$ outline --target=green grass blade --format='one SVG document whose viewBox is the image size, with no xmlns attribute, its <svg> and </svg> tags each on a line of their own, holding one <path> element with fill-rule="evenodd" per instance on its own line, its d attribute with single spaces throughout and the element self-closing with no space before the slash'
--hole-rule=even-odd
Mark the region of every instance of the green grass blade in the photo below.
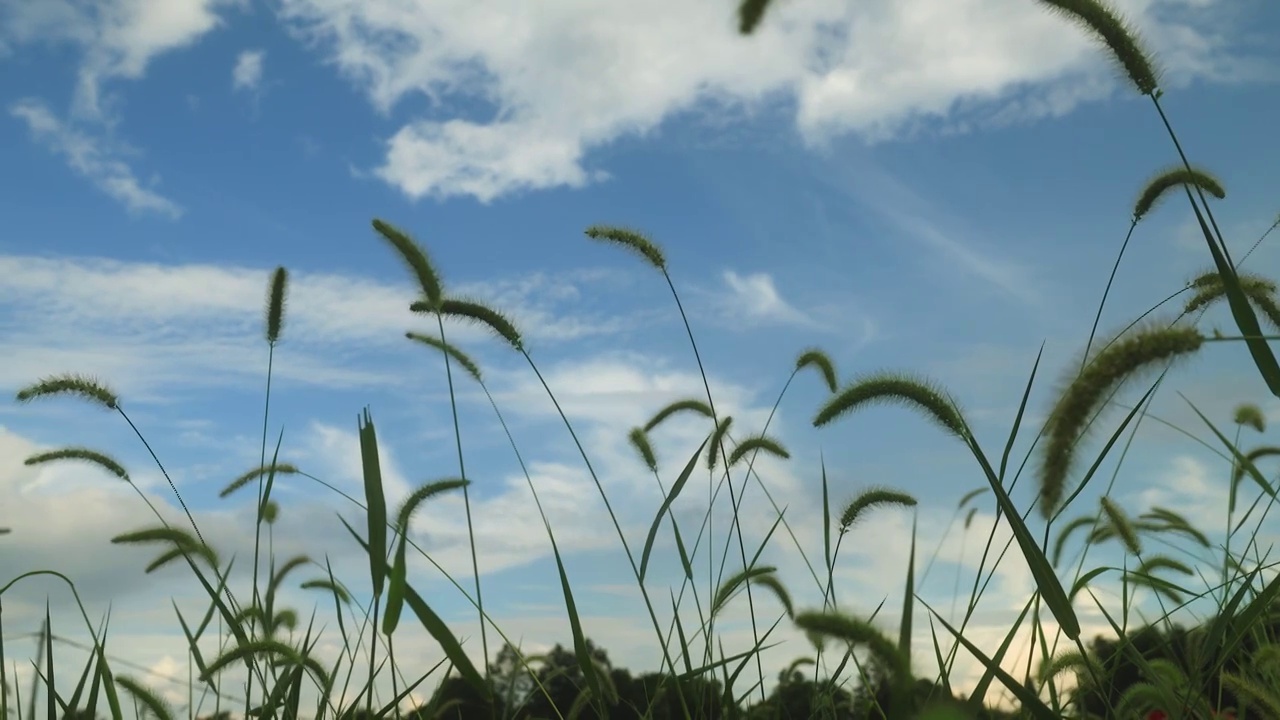
<svg viewBox="0 0 1280 720">
<path fill-rule="evenodd" d="M 905 588 L 899 638 L 899 649 L 904 656 L 910 657 L 911 651 L 913 617 L 915 560 L 916 550 L 917 518 L 913 515 L 913 530 Z"/>
<path fill-rule="evenodd" d="M 1018 543 L 1032 573 L 1041 594 L 1065 635 L 1074 642 L 1079 637 L 1080 631 L 1079 621 L 1062 585 L 1041 549 L 1036 543 L 971 432 L 967 432 L 967 441 L 974 455 L 978 460 L 987 476 L 990 485 Z"/>
<path fill-rule="evenodd" d="M 1196 413 L 1210 428 L 1224 445 L 1231 451 L 1238 466 L 1243 468 L 1250 477 L 1274 500 L 1280 500 L 1275 489 L 1271 486 L 1252 461 L 1247 457 L 1197 408 L 1188 399 L 1188 403 Z"/>
<path fill-rule="evenodd" d="M 79 708 L 80 704 L 80 699 L 84 689 L 85 684 L 92 673 L 94 659 L 91 654 L 87 659 L 84 668 L 75 688 L 67 704 L 72 708 Z"/>
<path fill-rule="evenodd" d="M 47 720 L 58 720 L 56 699 L 57 695 L 55 682 L 52 637 L 51 619 L 48 600 L 46 600 L 45 637 L 45 646 L 47 697 L 46 707 L 47 711 Z"/>
<path fill-rule="evenodd" d="M 3 640 L 3 632 L 0 632 L 0 718 L 8 718 L 9 716 L 7 687 L 9 687 L 7 672 L 6 668 L 7 666 Z M 2 611 L 2 604 L 0 604 L 0 618 L 3 618 Z"/>
<path fill-rule="evenodd" d="M 999 477 L 1004 478 L 1008 463 L 1024 414 L 1032 387 L 1038 370 L 1038 366 L 1043 354 L 1044 344 L 1043 341 L 1029 378 L 1004 450 L 1001 461 Z M 965 499 L 969 499 L 982 489 L 972 491 Z"/>
<path fill-rule="evenodd" d="M 692 678 L 704 675 L 709 671 L 718 669 L 735 661 L 747 658 L 757 653 L 770 649 L 779 645 L 782 641 L 766 645 L 758 644 L 751 649 L 742 652 L 710 663 L 685 673 L 682 673 L 676 676 L 680 681 L 686 681 Z"/>
<path fill-rule="evenodd" d="M 391 636 L 398 625 L 404 602 L 404 589 L 407 578 L 406 540 L 402 535 L 398 543 L 393 566 L 391 571 L 386 604 L 383 617 L 382 630 L 383 634 Z"/>
<path fill-rule="evenodd" d="M 197 669 L 201 674 L 205 674 L 206 668 L 202 654 L 196 641 L 196 637 L 192 634 L 187 623 L 177 607 L 176 601 L 171 600 L 176 614 L 179 620 L 181 628 L 186 639 Z"/>
<path fill-rule="evenodd" d="M 1108 566 L 1104 566 L 1095 568 L 1084 574 L 1076 580 L 1068 596 L 1073 599 L 1080 591 L 1087 587 L 1088 583 L 1096 577 L 1109 570 L 1116 569 Z"/>
<path fill-rule="evenodd" d="M 682 658 L 686 671 L 686 675 L 692 675 L 694 671 L 691 662 L 689 651 L 689 645 L 678 610 L 675 599 L 673 594 L 672 599 L 673 615 L 680 644 Z"/>
<path fill-rule="evenodd" d="M 692 564 L 677 524 L 673 523 L 673 530 L 683 571 L 687 580 L 693 582 L 693 573 Z"/>
<path fill-rule="evenodd" d="M 381 596 L 386 573 L 386 505 L 382 481 L 375 428 L 369 412 L 366 407 L 359 429 L 364 484 L 367 512 L 369 543 L 368 551 L 373 595 L 375 599 Z"/>
<path fill-rule="evenodd" d="M 93 681 L 90 687 L 89 695 L 86 704 L 86 708 L 90 716 L 96 718 L 97 716 L 97 703 L 101 686 L 101 674 L 98 669 L 98 660 L 96 654 L 91 652 L 90 657 L 92 664 Z M 95 638 L 95 649 L 98 642 Z M 5 716 L 1 712 L 0 717 Z"/>
<path fill-rule="evenodd" d="M 828 581 L 829 587 L 832 580 L 831 575 L 833 571 L 831 552 L 831 521 L 828 478 L 825 466 L 825 459 L 820 457 L 822 486 L 823 510 L 823 535 L 825 564 L 829 575 Z M 824 597 L 824 607 L 828 599 Z"/>
<path fill-rule="evenodd" d="M 1280 398 L 1280 367 L 1266 340 L 1262 338 L 1263 333 L 1255 313 L 1244 292 L 1235 271 L 1218 246 L 1197 204 L 1192 199 L 1191 204 L 1219 272 L 1232 314 L 1258 369 L 1272 394 Z"/>
<path fill-rule="evenodd" d="M 264 485 L 264 490 L 261 502 L 258 509 L 258 522 L 261 522 L 271 495 L 278 465 L 278 458 L 280 446 L 283 438 L 283 429 L 282 427 L 272 459 L 270 469 Z"/>
<path fill-rule="evenodd" d="M 123 720 L 122 710 L 112 671 L 106 659 L 104 647 L 106 643 L 107 632 L 104 627 L 102 639 L 94 648 L 98 659 L 98 669 L 104 691 L 107 697 L 108 705 L 111 715 L 111 720 Z"/>
<path fill-rule="evenodd" d="M 932 618 L 927 618 L 929 619 L 931 639 L 937 665 L 939 669 L 940 683 L 944 691 L 949 695 L 955 694 L 950 684 L 949 674 L 945 670 L 946 664 L 937 635 L 935 626 Z"/>
<path fill-rule="evenodd" d="M 647 567 L 654 542 L 663 517 L 686 484 L 708 440 L 705 439 L 692 456 L 667 495 L 655 516 L 648 533 L 642 553 L 639 574 L 642 584 L 647 572 Z"/>
<path fill-rule="evenodd" d="M 998 678 L 1019 701 L 1023 712 L 1029 712 L 1031 716 L 1040 720 L 1061 720 L 1060 716 L 1043 703 L 1034 693 L 1010 675 L 953 627 L 926 603 L 921 599 L 922 604 L 928 609 L 947 630 L 952 633 L 979 662 Z"/>
<path fill-rule="evenodd" d="M 1230 656 L 1232 657 L 1246 634 L 1258 632 L 1263 626 L 1264 613 L 1272 612 L 1277 597 L 1280 593 L 1280 575 L 1276 575 L 1266 586 L 1263 591 L 1250 601 L 1243 611 L 1232 619 L 1231 626 L 1239 628 L 1238 632 L 1224 638 L 1223 645 L 1218 646 L 1219 656 L 1210 672 L 1215 674 Z"/>
<path fill-rule="evenodd" d="M 588 650 L 572 591 L 555 538 L 551 537 L 551 542 L 569 618 L 577 662 L 581 671 L 586 679 L 593 699 L 599 699 L 603 708 L 604 697 L 596 666 Z"/>
<path fill-rule="evenodd" d="M 1007 634 L 992 661 L 995 667 L 1000 667 L 1007 652 L 1012 643 L 1018 629 L 1021 625 L 1034 602 L 1034 595 L 1024 606 L 1023 610 Z M 989 666 L 970 695 L 970 702 L 985 703 L 985 696 L 995 675 Z"/>
<path fill-rule="evenodd" d="M 483 697 L 488 698 L 490 694 L 489 687 L 446 624 L 430 608 L 407 581 L 404 587 L 406 603 L 419 619 L 421 624 L 439 645 L 441 649 L 460 673 Z M 378 557 L 372 555 L 370 545 L 354 531 L 344 518 L 338 516 L 341 522 L 371 558 Z M 381 573 L 385 576 L 388 571 L 384 557 L 370 562 L 381 562 Z"/>
<path fill-rule="evenodd" d="M 761 636 L 759 641 L 755 645 L 753 651 L 747 654 L 726 679 L 726 689 L 730 689 L 740 675 L 746 668 L 750 660 L 763 646 L 764 641 L 768 638 L 781 622 L 784 616 L 779 616 L 774 622 L 772 626 Z M 755 690 L 755 684 L 747 693 L 749 693 Z M 725 657 L 721 648 L 721 658 Z M 722 668 L 727 670 L 727 665 L 723 665 Z"/>
</svg>

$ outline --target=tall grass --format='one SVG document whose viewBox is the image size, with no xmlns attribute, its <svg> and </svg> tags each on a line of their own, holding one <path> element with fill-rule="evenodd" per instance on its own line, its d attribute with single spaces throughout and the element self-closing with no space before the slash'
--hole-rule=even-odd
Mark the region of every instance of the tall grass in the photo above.
<svg viewBox="0 0 1280 720">
<path fill-rule="evenodd" d="M 407 340 L 438 353 L 447 383 L 458 471 L 415 487 L 398 509 L 386 506 L 376 425 L 368 408 L 358 420 L 364 498 L 348 496 L 327 480 L 279 460 L 283 430 L 269 455 L 275 349 L 285 326 L 288 273 L 280 267 L 270 276 L 264 322 L 266 373 L 259 463 L 223 488 L 222 497 L 256 486 L 253 579 L 242 603 L 228 582 L 235 560 L 223 558 L 170 483 L 191 527 L 169 524 L 118 460 L 98 449 L 70 445 L 30 456 L 26 464 L 86 462 L 130 485 L 157 518 L 157 524 L 116 535 L 113 544 L 152 544 L 160 549 L 146 572 L 181 562 L 209 601 L 202 618 L 188 618 L 173 606 L 194 667 L 186 710 L 194 715 L 199 690 L 220 714 L 231 696 L 243 717 L 403 717 L 402 701 L 434 676 L 490 701 L 488 717 L 523 717 L 521 707 L 540 697 L 552 702 L 546 657 L 526 655 L 485 609 L 458 398 L 459 385 L 472 382 L 486 395 L 525 476 L 555 560 L 580 688 L 570 706 L 551 705 L 556 717 L 664 717 L 668 706 L 685 718 L 740 717 L 742 701 L 759 697 L 750 717 L 771 716 L 762 654 L 784 623 L 804 632 L 814 646 L 783 673 L 812 664 L 811 712 L 822 717 L 980 717 L 997 695 L 1013 701 L 1017 718 L 1205 717 L 1227 711 L 1238 717 L 1280 717 L 1280 618 L 1272 608 L 1280 583 L 1258 542 L 1277 492 L 1258 464 L 1280 455 L 1276 446 L 1242 447 L 1242 433 L 1267 430 L 1257 404 L 1240 404 L 1231 434 L 1195 407 L 1208 438 L 1174 428 L 1228 460 L 1227 524 L 1219 544 L 1172 508 L 1127 508 L 1113 492 L 1130 446 L 1149 409 L 1177 362 L 1202 361 L 1212 343 L 1243 344 L 1268 391 L 1280 398 L 1280 369 L 1263 327 L 1280 330 L 1275 284 L 1234 262 L 1206 196 L 1226 198 L 1222 182 L 1190 161 L 1164 107 L 1156 68 L 1131 27 L 1098 0 L 1041 0 L 1047 8 L 1095 38 L 1138 92 L 1149 99 L 1178 161 L 1142 186 L 1078 363 L 1071 363 L 1041 428 L 1022 427 L 1041 363 L 1037 356 L 998 462 L 978 443 L 961 404 L 937 381 L 904 372 L 861 374 L 841 385 L 834 360 L 818 347 L 800 352 L 763 428 L 742 431 L 716 401 L 692 326 L 661 246 L 638 230 L 606 225 L 589 226 L 588 237 L 632 253 L 662 276 L 680 315 L 705 392 L 672 400 L 627 438 L 664 496 L 640 545 L 625 532 L 588 453 L 518 327 L 497 308 L 450 292 L 424 248 L 407 233 L 379 218 L 372 230 L 401 259 L 417 286 L 405 309 L 432 322 L 432 330 L 407 330 Z M 916 572 L 915 497 L 895 487 L 869 486 L 833 508 L 825 460 L 818 478 L 823 500 L 822 553 L 804 547 L 755 465 L 761 453 L 784 462 L 791 454 L 768 430 L 796 375 L 808 367 L 819 374 L 829 394 L 813 414 L 814 427 L 831 426 L 874 405 L 894 404 L 915 413 L 972 458 L 979 485 L 956 505 L 967 531 L 981 502 L 990 499 L 995 517 L 958 622 L 959 574 L 948 618 L 915 591 L 951 535 L 950 525 L 921 575 Z M 471 322 L 489 330 L 526 363 L 551 400 L 595 487 L 631 568 L 661 660 L 662 678 L 648 708 L 628 708 L 590 645 L 554 529 L 479 364 L 445 335 L 445 319 Z M 48 719 L 103 711 L 120 720 L 127 709 L 169 720 L 175 712 L 147 686 L 115 671 L 105 627 L 95 628 L 72 580 L 53 569 L 36 569 L 6 580 L 0 595 L 36 576 L 54 577 L 66 583 L 92 639 L 88 658 L 72 684 L 67 666 L 55 664 L 53 621 L 47 612 L 26 707 L 0 635 L 0 683 L 14 694 L 0 692 L 0 718 L 34 718 L 40 688 Z M 1129 241 L 1155 204 L 1183 195 L 1208 247 L 1213 266 L 1102 342 L 1097 330 Z M 910 512 L 914 523 L 895 638 L 878 625 L 877 616 L 840 605 L 835 575 L 842 543 L 869 513 Z M 273 527 L 285 507 L 272 496 L 279 482 L 305 482 L 343 496 L 364 519 L 340 522 L 368 557 L 368 585 L 356 593 L 324 563 L 303 554 L 276 562 Z M 408 574 L 410 549 L 441 573 L 475 609 L 486 664 L 493 632 L 530 683 L 523 698 L 475 663 Z M 1035 590 L 997 648 L 980 648 L 968 628 L 985 590 L 1013 544 L 1035 580 Z M 462 492 L 473 584 L 465 589 L 414 541 L 412 524 L 437 496 Z M 16 393 L 20 403 L 70 397 L 116 414 L 129 426 L 164 475 L 164 466 L 109 384 L 73 373 L 42 378 Z M 1173 632 L 1173 614 L 1197 600 L 1215 609 L 1174 657 L 1161 656 L 1164 646 L 1138 647 L 1131 623 L 1138 593 L 1150 593 L 1162 614 L 1147 626 Z M 329 667 L 319 661 L 315 611 L 303 629 L 299 612 L 276 602 L 288 576 L 301 568 L 314 574 L 299 584 L 333 606 L 342 650 Z M 760 558 L 781 526 L 812 577 L 821 604 L 808 610 Z M 684 469 L 665 483 L 651 434 L 674 415 L 699 417 L 704 430 L 675 449 Z M 419 624 L 440 647 L 445 660 L 415 677 L 397 660 L 394 640 L 404 621 Z M 659 535 L 669 527 L 684 579 L 657 601 L 649 571 Z M 749 649 L 727 656 L 716 620 L 744 594 L 752 632 Z M 751 550 L 740 520 L 748 484 L 760 487 L 776 519 Z M 1097 609 L 1116 633 L 1114 653 L 1105 657 L 1087 644 L 1076 608 L 1082 603 Z M 705 471 L 708 507 L 697 528 L 683 527 L 672 507 Z M 986 669 L 978 684 L 958 700 L 951 683 L 962 648 Z M 1127 432 L 1110 478 L 1095 507 L 1079 508 L 1077 500 Z M 1200 327 L 1205 310 L 1225 299 L 1239 334 L 1227 336 Z M 1155 376 L 1119 422 L 1103 421 L 1122 390 Z M 418 717 L 458 717 L 461 695 L 440 692 Z M 768 0 L 743 0 L 739 28 L 748 35 L 767 17 Z M 1037 487 L 1031 507 L 1019 509 L 1010 496 L 1029 464 Z M 729 523 L 717 558 L 713 513 L 727 487 Z M 1123 566 L 1088 566 L 1088 552 L 1106 543 L 1123 556 Z M 1024 668 L 1007 668 L 1015 639 L 1029 632 L 1033 647 Z M 932 658 L 913 657 L 917 616 L 927 621 Z M 1095 590 L 1103 576 L 1120 580 L 1119 607 L 1106 605 Z M 1166 323 L 1150 315 L 1187 292 L 1182 313 Z M 221 675 L 244 667 L 243 696 L 228 692 Z M 1121 661 L 1138 674 L 1127 686 L 1115 685 Z M 1078 538 L 1073 572 L 1064 574 L 1064 550 Z M 219 651 L 206 657 L 200 641 L 214 631 Z M 1012 448 L 1034 430 L 1029 449 L 1019 461 Z M 1001 549 L 994 536 L 1001 522 L 1011 533 Z M 689 627 L 686 591 L 690 591 L 696 623 Z M 390 673 L 390 697 L 374 681 Z M 349 683 L 359 670 L 366 679 L 353 693 Z M 659 605 L 673 615 L 667 628 L 659 620 Z M 358 629 L 346 627 L 347 613 L 361 618 Z M 854 706 L 843 689 L 860 688 Z M 1184 557 L 1153 550 L 1159 544 Z"/>
</svg>

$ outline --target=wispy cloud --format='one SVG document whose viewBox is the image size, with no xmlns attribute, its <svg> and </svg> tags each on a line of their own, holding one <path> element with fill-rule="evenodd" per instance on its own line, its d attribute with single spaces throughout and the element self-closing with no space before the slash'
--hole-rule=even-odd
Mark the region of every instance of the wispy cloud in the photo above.
<svg viewBox="0 0 1280 720">
<path fill-rule="evenodd" d="M 143 185 L 129 164 L 122 159 L 126 149 L 106 136 L 95 137 L 60 120 L 40 101 L 28 98 L 10 105 L 10 113 L 25 122 L 33 138 L 55 154 L 61 156 L 73 171 L 92 182 L 97 188 L 126 206 L 131 213 L 153 212 L 176 219 L 184 212 L 178 204 Z"/>
<path fill-rule="evenodd" d="M 773 277 L 768 273 L 755 273 L 740 275 L 732 270 L 725 270 L 722 277 L 730 293 L 723 301 L 722 305 L 727 312 L 749 323 L 777 323 L 810 327 L 818 326 L 815 321 L 783 299 L 775 286 Z"/>
<path fill-rule="evenodd" d="M 105 0 L 89 3 L 72 0 L 50 0 L 36 3 L 8 2 L 0 4 L 0 39 L 19 45 L 53 41 L 69 42 L 82 50 L 73 109 L 74 115 L 80 119 L 100 121 L 110 120 L 110 100 L 103 95 L 102 84 L 115 78 L 135 80 L 142 77 L 154 57 L 189 45 L 222 24 L 216 9 L 242 5 L 244 0 Z"/>
<path fill-rule="evenodd" d="M 259 50 L 247 50 L 241 52 L 237 57 L 232 72 L 232 85 L 235 90 L 247 91 L 255 94 L 260 90 L 263 78 L 265 51 Z"/>
<path fill-rule="evenodd" d="M 216 9 L 243 4 L 244 0 L 105 0 L 87 3 L 73 0 L 51 0 L 39 2 L 0 2 L 0 47 L 16 47 L 45 42 L 68 43 L 82 50 L 68 119 L 60 120 L 41 99 L 25 99 L 9 107 L 12 114 L 24 120 L 35 139 L 66 160 L 72 169 L 133 212 L 152 212 L 176 219 L 184 213 L 181 206 L 144 185 L 123 157 L 136 153 L 116 139 L 115 128 L 119 121 L 116 98 L 103 91 L 108 81 L 141 79 L 155 57 L 189 45 L 222 24 Z"/>
<path fill-rule="evenodd" d="M 0 306 L 6 313 L 3 347 L 7 360 L 0 372 L 0 385 L 14 387 L 49 371 L 50 367 L 101 374 L 144 396 L 178 385 L 235 384 L 257 379 L 262 348 L 262 323 L 269 270 L 236 266 L 130 263 L 93 258 L 61 259 L 0 255 Z M 359 276 L 328 273 L 294 273 L 291 277 L 280 373 L 283 380 L 330 387 L 355 387 L 396 382 L 396 369 L 411 360 L 404 332 L 431 328 L 407 309 L 413 295 L 410 283 L 382 282 Z M 533 344 L 545 345 L 630 330 L 635 323 L 624 314 L 611 317 L 584 313 L 574 301 L 583 290 L 599 284 L 599 275 L 583 271 L 552 277 L 536 274 L 514 279 L 458 284 L 456 291 L 494 304 L 512 317 Z M 487 332 L 472 324 L 449 320 L 445 325 L 451 342 L 493 348 Z M 358 356 L 369 364 L 351 364 Z"/>
<path fill-rule="evenodd" d="M 1033 306 L 1043 306 L 1046 301 L 1035 280 L 1034 269 L 1013 259 L 1012 247 L 999 245 L 993 238 L 981 238 L 972 233 L 961 218 L 947 212 L 912 188 L 908 183 L 887 171 L 863 148 L 842 148 L 838 158 L 830 153 L 810 159 L 808 177 L 842 198 L 855 202 L 862 208 L 880 218 L 903 238 L 915 244 L 919 249 L 910 255 L 923 263 L 961 272 L 971 280 Z"/>
</svg>

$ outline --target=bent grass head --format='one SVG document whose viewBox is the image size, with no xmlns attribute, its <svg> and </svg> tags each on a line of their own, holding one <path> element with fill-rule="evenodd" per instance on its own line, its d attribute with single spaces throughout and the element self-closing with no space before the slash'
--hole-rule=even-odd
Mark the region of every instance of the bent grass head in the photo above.
<svg viewBox="0 0 1280 720">
<path fill-rule="evenodd" d="M 1152 369 L 1158 364 L 1190 355 L 1199 350 L 1206 338 L 1196 329 L 1161 326 L 1152 324 L 1113 341 L 1093 357 L 1078 376 L 1073 374 L 1049 415 L 1040 472 L 1040 513 L 1047 519 L 1053 517 L 1064 494 L 1067 482 L 1077 458 L 1077 448 L 1095 412 L 1100 409 L 1108 394 L 1143 371 Z"/>
</svg>

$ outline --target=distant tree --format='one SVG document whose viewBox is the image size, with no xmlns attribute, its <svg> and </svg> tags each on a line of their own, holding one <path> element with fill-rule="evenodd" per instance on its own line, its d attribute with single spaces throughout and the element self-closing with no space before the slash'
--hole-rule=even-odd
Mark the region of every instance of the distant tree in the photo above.
<svg viewBox="0 0 1280 720">
<path fill-rule="evenodd" d="M 563 713 L 573 706 L 579 695 L 586 687 L 586 681 L 574 651 L 557 643 L 551 650 L 540 656 L 540 661 L 535 664 L 537 682 L 516 714 L 516 718 L 557 717 L 556 709 Z M 612 665 L 605 650 L 596 646 L 588 637 L 585 641 L 588 654 L 605 673 L 611 672 Z M 603 720 L 592 707 L 586 707 L 578 717 L 582 720 Z"/>
<path fill-rule="evenodd" d="M 535 683 L 528 669 L 520 662 L 517 650 L 508 643 L 504 643 L 498 652 L 494 661 L 488 665 L 488 674 L 497 695 L 506 707 L 514 709 L 524 704 L 530 693 L 535 692 Z M 536 664 L 532 666 L 536 669 Z"/>
<path fill-rule="evenodd" d="M 629 686 L 629 695 L 623 695 L 623 687 L 619 685 L 619 717 L 632 717 L 633 708 L 650 713 L 644 717 L 654 720 L 683 720 L 686 716 L 683 708 L 687 706 L 692 717 L 709 720 L 732 720 L 742 716 L 741 712 L 734 704 L 722 702 L 723 688 L 718 680 L 699 677 L 680 679 L 673 675 L 660 673 L 645 673 Z M 680 702 L 683 694 L 685 706 Z"/>
<path fill-rule="evenodd" d="M 417 708 L 409 714 L 409 720 L 488 720 L 505 717 L 505 707 L 502 699 L 495 692 L 490 698 L 486 698 L 468 681 L 460 676 L 450 675 L 441 682 L 426 705 Z"/>
<path fill-rule="evenodd" d="M 905 709 L 914 715 L 931 709 L 951 708 L 961 717 L 971 720 L 999 720 L 1016 718 L 1017 714 L 985 707 L 951 695 L 941 683 L 923 678 L 916 678 L 910 687 L 909 694 L 904 703 Z M 867 667 L 867 681 L 861 684 L 854 693 L 852 705 L 853 717 L 859 720 L 890 720 L 887 715 L 895 700 L 893 686 L 888 680 L 888 676 L 873 664 Z"/>
<path fill-rule="evenodd" d="M 796 668 L 779 672 L 778 682 L 767 699 L 747 709 L 746 720 L 807 720 L 811 718 L 827 720 L 852 720 L 854 716 L 852 710 L 853 697 L 848 691 L 827 681 L 816 682 Z"/>
</svg>

